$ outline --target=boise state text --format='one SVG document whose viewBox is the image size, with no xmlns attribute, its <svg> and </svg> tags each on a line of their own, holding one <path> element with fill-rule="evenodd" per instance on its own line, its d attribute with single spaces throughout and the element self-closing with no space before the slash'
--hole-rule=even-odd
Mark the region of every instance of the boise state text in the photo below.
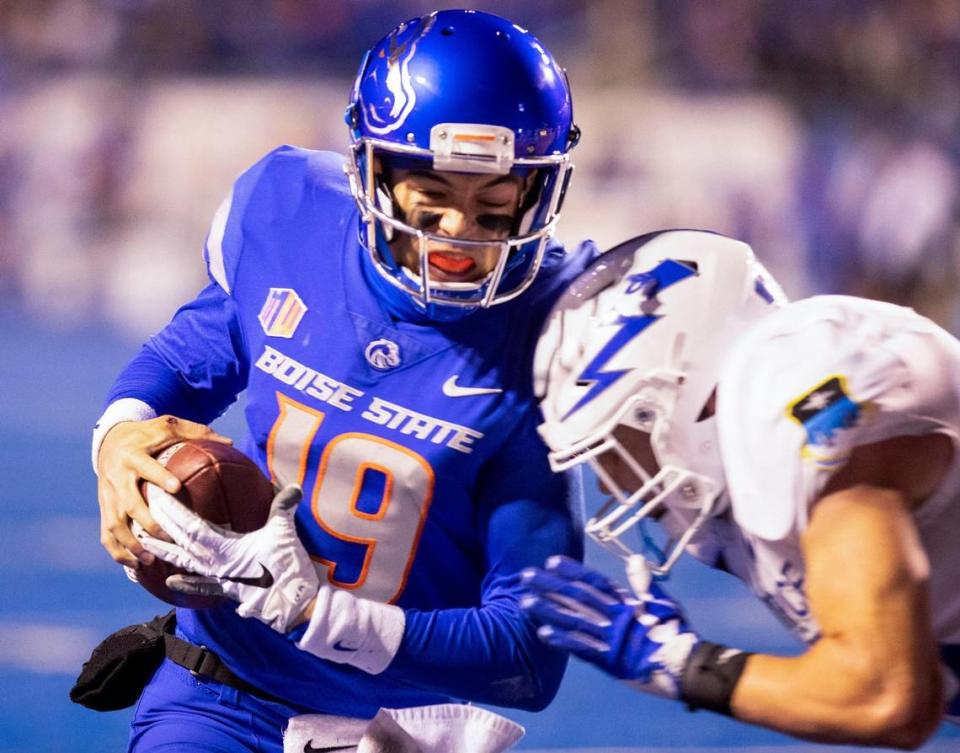
<svg viewBox="0 0 960 753">
<path fill-rule="evenodd" d="M 245 680 L 301 710 L 359 717 L 371 717 L 379 708 L 431 704 L 458 698 L 531 709 L 545 702 L 530 678 L 544 675 L 558 682 L 565 660 L 541 644 L 516 609 L 516 573 L 554 553 L 581 554 L 577 479 L 551 474 L 536 428 L 538 417 L 529 382 L 533 346 L 547 311 L 567 281 L 596 253 L 589 243 L 570 256 L 551 246 L 536 283 L 517 299 L 446 323 L 394 320 L 377 290 L 388 283 L 377 275 L 358 239 L 359 218 L 338 155 L 281 146 L 241 176 L 216 215 L 205 248 L 211 283 L 148 343 L 115 384 L 108 400 L 137 396 L 161 412 L 209 423 L 245 389 L 248 435 L 240 447 L 279 483 L 300 483 L 305 494 L 297 513 L 298 532 L 327 584 L 406 609 L 406 628 L 399 653 L 382 675 L 372 676 L 349 666 L 327 662 L 297 649 L 293 640 L 256 621 L 239 618 L 232 607 L 178 611 L 178 632 L 192 643 L 208 647 Z M 167 386 L 145 378 L 147 364 L 160 361 L 179 378 Z M 517 663 L 537 670 L 516 675 Z"/>
<path fill-rule="evenodd" d="M 472 443 L 476 440 L 482 438 L 483 434 L 466 427 L 424 415 L 374 396 L 359 416 L 364 419 L 398 432 L 448 447 L 464 453 L 472 453 Z M 364 392 L 341 383 L 319 372 L 300 363 L 266 344 L 263 353 L 254 364 L 257 368 L 313 398 L 344 411 L 353 411 L 355 399 L 365 396 Z M 501 392 L 501 388 L 474 388 L 489 393 Z M 450 389 L 445 387 L 443 393 L 449 395 Z"/>
</svg>

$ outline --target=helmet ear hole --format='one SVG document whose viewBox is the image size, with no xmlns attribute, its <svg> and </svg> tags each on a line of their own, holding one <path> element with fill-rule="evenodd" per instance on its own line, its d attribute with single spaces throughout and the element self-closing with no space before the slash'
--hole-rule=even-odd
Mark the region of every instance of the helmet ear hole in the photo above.
<svg viewBox="0 0 960 753">
<path fill-rule="evenodd" d="M 714 387 L 702 408 L 695 421 L 699 423 L 713 417 L 716 411 L 716 401 L 717 389 Z"/>
</svg>

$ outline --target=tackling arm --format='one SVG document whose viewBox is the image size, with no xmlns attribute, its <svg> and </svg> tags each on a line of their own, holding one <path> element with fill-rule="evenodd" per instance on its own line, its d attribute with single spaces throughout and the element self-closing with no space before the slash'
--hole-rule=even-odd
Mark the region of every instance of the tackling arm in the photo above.
<svg viewBox="0 0 960 753">
<path fill-rule="evenodd" d="M 911 507 L 920 504 L 938 486 L 953 454 L 952 443 L 944 436 L 898 438 L 856 449 L 847 465 L 836 474 L 812 511 L 811 521 L 802 538 L 808 601 L 823 635 L 804 655 L 791 658 L 748 654 L 700 639 L 687 625 L 679 605 L 655 583 L 649 584 L 631 571 L 639 556 L 627 563 L 634 595 L 615 585 L 598 572 L 561 558 L 550 558 L 544 569 L 532 568 L 523 576 L 527 593 L 520 605 L 540 624 L 539 635 L 546 643 L 573 653 L 641 690 L 684 701 L 691 708 L 706 708 L 804 738 L 823 742 L 917 747 L 933 732 L 943 708 L 938 649 L 933 633 L 927 585 L 929 565 L 911 515 Z"/>
<path fill-rule="evenodd" d="M 934 435 L 899 439 L 858 448 L 845 468 L 838 473 L 814 508 L 802 541 L 806 570 L 806 588 L 811 609 L 822 629 L 822 637 L 803 655 L 791 659 L 758 654 L 750 657 L 733 694 L 731 706 L 737 718 L 817 741 L 882 745 L 910 748 L 918 746 L 935 730 L 942 712 L 940 673 L 926 585 L 929 565 L 909 511 L 918 504 L 936 487 L 953 451 L 947 437 Z"/>
</svg>

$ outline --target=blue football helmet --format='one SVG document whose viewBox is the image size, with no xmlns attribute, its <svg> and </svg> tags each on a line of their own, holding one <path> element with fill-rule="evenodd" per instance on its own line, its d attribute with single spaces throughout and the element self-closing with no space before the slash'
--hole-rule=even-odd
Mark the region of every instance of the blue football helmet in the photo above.
<svg viewBox="0 0 960 753">
<path fill-rule="evenodd" d="M 571 97 L 566 75 L 536 38 L 512 22 L 488 13 L 466 10 L 445 10 L 403 22 L 372 48 L 363 59 L 345 116 L 353 140 L 346 164 L 352 190 L 361 212 L 361 239 L 379 273 L 389 284 L 388 289 L 406 293 L 433 318 L 447 319 L 515 298 L 532 283 L 555 228 L 572 167 L 568 154 L 578 141 L 580 131 L 573 122 Z M 378 166 L 392 165 L 413 169 L 522 176 L 527 186 L 512 232 L 502 241 L 441 237 L 406 223 Z M 430 281 L 427 248 L 431 240 L 466 249 L 499 246 L 499 256 L 490 274 L 475 283 Z M 389 245 L 398 233 L 409 234 L 419 254 L 419 270 L 409 270 L 398 263 Z"/>
</svg>

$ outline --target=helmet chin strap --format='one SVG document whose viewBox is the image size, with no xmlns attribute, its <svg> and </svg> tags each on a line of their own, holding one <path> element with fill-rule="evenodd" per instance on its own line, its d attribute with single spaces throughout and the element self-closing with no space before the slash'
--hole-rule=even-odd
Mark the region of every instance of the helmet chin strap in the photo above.
<svg viewBox="0 0 960 753">
<path fill-rule="evenodd" d="M 398 219 L 405 221 L 402 211 L 396 204 L 393 198 L 391 189 L 384 178 L 378 175 L 376 179 L 375 192 L 377 204 L 380 210 L 389 217 Z M 387 242 L 392 242 L 395 236 L 395 228 L 387 223 L 381 223 L 384 236 Z"/>
<path fill-rule="evenodd" d="M 515 234 L 523 235 L 531 230 L 540 204 L 540 196 L 545 189 L 545 177 L 539 174 L 543 171 L 538 171 L 532 174 L 529 185 L 525 187 L 524 193 L 518 206 L 514 226 Z"/>
<path fill-rule="evenodd" d="M 626 570 L 628 581 L 635 595 L 641 598 L 648 593 L 653 576 L 648 561 L 641 555 L 634 554 L 627 559 Z"/>
<path fill-rule="evenodd" d="M 370 254 L 362 254 L 362 262 L 365 276 L 369 284 L 377 293 L 385 309 L 393 320 L 420 324 L 457 321 L 475 313 L 478 309 L 462 308 L 432 304 L 425 306 L 412 296 L 398 288 L 391 285 L 376 268 Z"/>
</svg>

